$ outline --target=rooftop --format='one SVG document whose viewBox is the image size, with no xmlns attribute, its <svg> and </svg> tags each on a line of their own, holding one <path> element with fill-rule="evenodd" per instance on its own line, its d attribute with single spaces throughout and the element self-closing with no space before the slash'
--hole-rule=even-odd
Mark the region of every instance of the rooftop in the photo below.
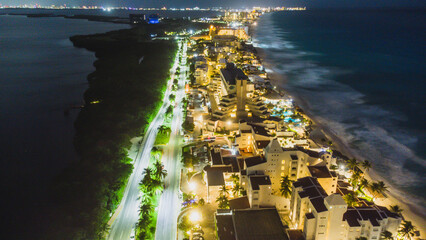
<svg viewBox="0 0 426 240">
<path fill-rule="evenodd" d="M 369 221 L 374 228 L 380 226 L 379 221 L 389 217 L 396 218 L 400 218 L 399 215 L 391 212 L 385 207 L 374 205 L 367 207 L 351 207 L 347 209 L 343 216 L 343 220 L 347 221 L 350 227 L 357 227 L 361 226 L 360 221 Z"/>
<path fill-rule="evenodd" d="M 232 170 L 231 166 L 218 166 L 210 167 L 212 166 L 207 166 L 205 169 L 205 170 L 207 174 L 207 182 L 208 186 L 221 186 L 225 184 L 223 173 L 226 172 L 231 172 Z"/>
<path fill-rule="evenodd" d="M 276 209 L 248 209 L 244 210 L 234 210 L 233 215 L 233 221 L 235 232 L 235 234 L 238 239 L 251 240 L 288 240 L 285 230 L 280 218 Z"/>
<path fill-rule="evenodd" d="M 253 175 L 249 176 L 250 183 L 253 190 L 257 190 L 261 189 L 258 187 L 261 185 L 271 185 L 271 181 L 269 176 L 267 175 Z"/>
<path fill-rule="evenodd" d="M 255 134 L 257 134 L 265 136 L 269 136 L 268 131 L 264 128 L 266 127 L 260 126 L 252 123 L 248 123 L 246 124 L 252 126 L 253 129 Z"/>
<path fill-rule="evenodd" d="M 264 163 L 266 163 L 266 159 L 262 156 L 260 155 L 256 155 L 258 156 L 249 157 L 244 159 L 245 162 L 247 167 L 250 167 Z"/>
<path fill-rule="evenodd" d="M 307 154 L 311 157 L 316 158 L 321 158 L 321 157 L 325 152 L 314 151 L 312 150 L 306 149 L 302 147 L 297 147 L 297 149 Z"/>
<path fill-rule="evenodd" d="M 223 165 L 230 165 L 232 169 L 232 172 L 240 172 L 240 168 L 241 170 L 237 157 L 233 156 L 227 156 L 222 158 Z"/>
<path fill-rule="evenodd" d="M 235 85 L 236 83 L 236 79 L 240 79 L 244 80 L 248 79 L 248 78 L 241 69 L 237 68 L 233 63 L 227 63 L 225 68 L 220 69 L 220 71 L 225 81 L 230 85 Z"/>
<path fill-rule="evenodd" d="M 324 198 L 327 197 L 327 193 L 324 190 L 319 183 L 316 178 L 310 177 L 299 178 L 296 182 L 292 183 L 295 188 L 302 188 L 302 190 L 297 192 L 299 193 L 300 198 L 305 198 L 305 197 L 309 198 L 312 204 L 317 212 L 322 212 L 327 210 L 327 209 L 324 204 Z"/>
<path fill-rule="evenodd" d="M 220 150 L 216 151 L 214 150 L 216 149 L 212 149 L 210 152 L 211 159 L 212 161 L 212 165 L 222 165 L 222 159 Z"/>
<path fill-rule="evenodd" d="M 231 214 L 216 214 L 216 221 L 218 238 L 221 240 L 236 240 L 235 235 L 234 226 L 232 216 Z"/>
<path fill-rule="evenodd" d="M 269 145 L 270 141 L 271 140 L 256 140 L 256 145 L 258 149 L 263 149 L 265 148 Z"/>
<path fill-rule="evenodd" d="M 243 196 L 243 197 L 236 198 L 229 200 L 229 204 L 231 209 L 233 210 L 236 209 L 245 209 L 250 208 L 250 206 L 249 201 L 247 196 Z"/>
<path fill-rule="evenodd" d="M 329 170 L 327 166 L 308 166 L 308 168 L 310 172 L 312 177 L 321 178 L 332 178 L 333 176 Z"/>
</svg>

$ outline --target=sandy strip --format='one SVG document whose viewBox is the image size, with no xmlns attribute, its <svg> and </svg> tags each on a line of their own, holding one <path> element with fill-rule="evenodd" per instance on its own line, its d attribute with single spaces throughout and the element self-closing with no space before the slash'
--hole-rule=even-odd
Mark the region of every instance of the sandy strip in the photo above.
<svg viewBox="0 0 426 240">
<path fill-rule="evenodd" d="M 399 205 L 403 210 L 402 214 L 405 220 L 412 221 L 413 224 L 421 233 L 420 237 L 424 237 L 426 233 L 426 213 L 422 212 L 422 209 L 411 203 L 405 199 L 405 196 L 387 183 L 387 181 L 376 174 L 372 168 L 365 174 L 365 178 L 370 181 L 384 181 L 389 191 L 386 192 L 387 198 L 374 200 L 379 205 L 388 207 L 391 205 Z M 333 141 L 333 149 L 337 150 L 350 158 L 355 158 L 359 160 L 364 159 L 358 155 L 341 139 L 331 129 L 317 121 L 313 115 L 309 111 L 309 104 L 297 95 L 289 94 L 294 100 L 296 104 L 302 108 L 305 113 L 314 123 L 314 127 L 320 129 L 325 135 L 329 139 Z M 287 80 L 287 77 L 275 72 L 268 72 L 268 76 L 270 79 L 270 83 L 278 89 L 287 93 L 288 93 L 282 86 L 286 84 Z M 272 69 L 273 65 L 265 61 L 265 50 L 258 48 L 256 48 L 258 55 L 266 69 Z"/>
</svg>

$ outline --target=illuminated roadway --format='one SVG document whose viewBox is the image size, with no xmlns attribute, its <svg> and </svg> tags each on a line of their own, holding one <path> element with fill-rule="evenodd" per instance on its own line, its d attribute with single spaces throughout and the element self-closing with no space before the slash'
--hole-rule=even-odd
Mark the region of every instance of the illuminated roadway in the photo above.
<svg viewBox="0 0 426 240">
<path fill-rule="evenodd" d="M 172 240 L 177 238 L 177 218 L 181 205 L 180 201 L 178 197 L 179 191 L 179 179 L 181 167 L 180 156 L 180 143 L 182 140 L 179 133 L 182 123 L 183 114 L 182 112 L 181 101 L 185 94 L 185 84 L 187 68 L 186 65 L 186 55 L 187 45 L 183 44 L 183 50 L 182 63 L 180 67 L 181 71 L 178 83 L 179 87 L 176 93 L 176 98 L 177 106 L 174 111 L 171 129 L 171 134 L 169 143 L 165 149 L 162 161 L 168 174 L 165 180 L 166 187 L 161 197 L 158 210 L 155 239 L 158 240 Z"/>
<path fill-rule="evenodd" d="M 158 128 L 163 122 L 166 110 L 169 105 L 169 96 L 171 93 L 171 85 L 173 82 L 176 68 L 178 64 L 179 54 L 176 55 L 175 63 L 171 71 L 171 79 L 168 84 L 168 87 L 164 96 L 163 104 L 156 116 L 152 121 L 147 131 L 142 144 L 134 162 L 134 169 L 129 179 L 120 204 L 109 222 L 111 227 L 107 239 L 112 240 L 128 240 L 134 233 L 134 227 L 138 220 L 138 212 L 140 204 L 140 199 L 138 199 L 140 194 L 139 188 L 139 184 L 142 178 L 142 173 L 144 168 L 148 167 L 151 150 L 154 144 L 158 130 Z M 172 131 L 170 143 L 174 143 L 176 140 L 177 130 L 180 126 L 178 121 L 174 117 L 172 124 Z M 178 90 L 176 101 L 178 105 L 174 112 L 181 120 L 182 114 L 180 103 L 183 94 L 181 90 Z M 168 171 L 170 178 L 173 178 L 175 174 L 173 170 L 169 169 L 170 164 L 169 161 L 164 164 Z M 166 151 L 164 159 L 168 160 L 172 153 Z M 182 80 L 180 78 L 180 85 L 182 84 Z M 167 240 L 171 238 L 163 238 Z"/>
</svg>

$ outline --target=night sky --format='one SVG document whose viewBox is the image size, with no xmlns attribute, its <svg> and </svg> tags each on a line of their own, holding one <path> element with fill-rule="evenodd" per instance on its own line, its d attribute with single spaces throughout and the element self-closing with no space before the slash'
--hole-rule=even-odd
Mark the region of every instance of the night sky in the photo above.
<svg viewBox="0 0 426 240">
<path fill-rule="evenodd" d="M 331 7 L 336 8 L 349 8 L 372 7 L 426 7 L 426 0 L 0 0 L 0 4 L 7 5 L 32 4 L 37 3 L 41 5 L 49 5 L 53 4 L 57 5 L 66 4 L 70 6 L 88 5 L 107 6 L 118 6 L 141 7 L 161 7 L 165 6 L 170 8 L 175 7 L 179 8 L 184 7 L 219 7 L 240 7 L 267 6 L 305 6 L 309 8 L 327 8 Z"/>
</svg>

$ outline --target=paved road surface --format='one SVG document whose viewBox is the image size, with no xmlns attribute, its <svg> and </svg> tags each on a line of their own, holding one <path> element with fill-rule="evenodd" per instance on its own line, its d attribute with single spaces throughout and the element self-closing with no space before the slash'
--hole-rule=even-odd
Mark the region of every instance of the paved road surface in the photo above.
<svg viewBox="0 0 426 240">
<path fill-rule="evenodd" d="M 170 87 L 168 86 L 162 106 L 158 113 L 151 123 L 148 129 L 138 154 L 135 159 L 134 164 L 134 170 L 129 179 L 121 202 L 119 206 L 111 219 L 112 225 L 107 239 L 112 240 L 125 240 L 129 239 L 133 231 L 133 228 L 138 220 L 138 212 L 140 204 L 140 200 L 138 198 L 140 193 L 139 188 L 139 182 L 141 181 L 143 169 L 147 167 L 149 163 L 150 155 L 151 150 L 155 141 L 159 126 L 163 123 L 165 113 L 169 103 Z M 177 66 L 178 56 L 176 56 L 175 65 L 172 71 L 171 79 L 169 82 L 169 86 L 173 83 L 174 77 L 174 71 Z M 174 171 L 168 171 L 171 173 Z"/>
<path fill-rule="evenodd" d="M 176 101 L 178 104 L 174 111 L 173 119 L 171 128 L 172 132 L 169 143 L 166 148 L 163 157 L 163 162 L 168 173 L 168 174 L 165 180 L 167 186 L 162 195 L 160 201 L 157 219 L 155 240 L 172 240 L 177 238 L 177 217 L 181 207 L 181 203 L 178 197 L 179 191 L 179 178 L 181 166 L 180 157 L 180 149 L 183 138 L 179 136 L 183 118 L 181 103 L 181 101 L 185 94 L 184 87 L 187 69 L 186 64 L 186 44 L 184 44 L 182 63 L 181 70 L 181 74 L 179 78 L 179 88 L 176 94 Z"/>
</svg>

